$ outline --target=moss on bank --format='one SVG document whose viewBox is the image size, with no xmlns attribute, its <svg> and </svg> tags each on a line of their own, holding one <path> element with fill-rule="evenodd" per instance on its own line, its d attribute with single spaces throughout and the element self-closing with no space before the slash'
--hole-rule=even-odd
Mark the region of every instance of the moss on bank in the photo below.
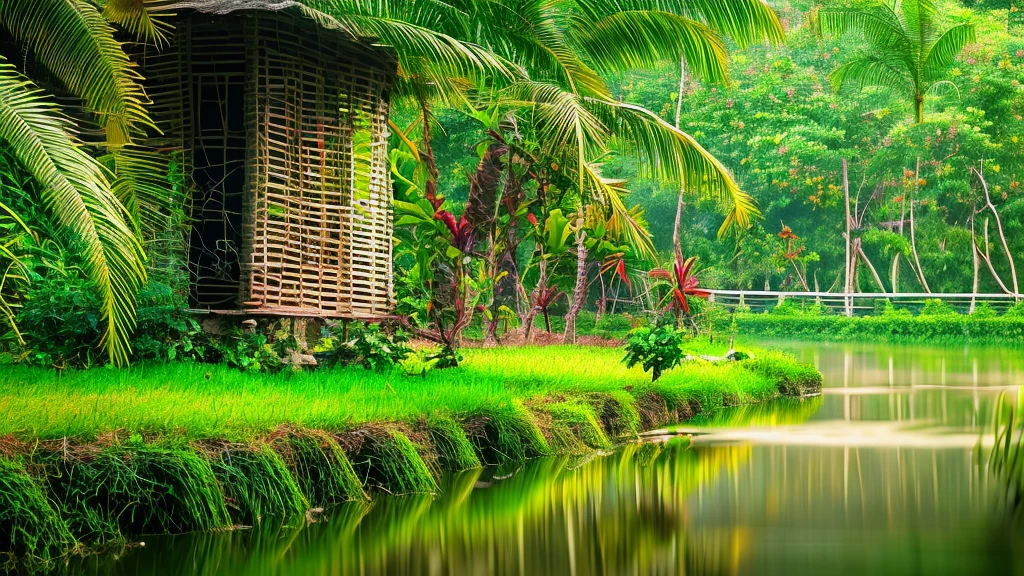
<svg viewBox="0 0 1024 576">
<path fill-rule="evenodd" d="M 670 424 L 725 405 L 759 402 L 782 395 L 801 395 L 821 388 L 820 374 L 787 355 L 758 351 L 755 359 L 732 363 L 690 362 L 652 384 L 642 371 L 626 369 L 619 361 L 619 351 L 599 349 L 530 349 L 470 351 L 464 366 L 423 379 L 346 369 L 279 377 L 242 376 L 210 368 L 198 383 L 192 366 L 139 368 L 61 375 L 12 367 L 5 375 L 0 400 L 10 418 L 1 420 L 0 470 L 0 554 L 43 565 L 84 545 L 118 543 L 137 534 L 184 532 L 272 522 L 304 521 L 310 510 L 368 497 L 366 492 L 436 492 L 441 473 L 488 464 L 502 464 L 550 454 L 587 452 L 637 437 L 641 429 Z M 173 375 L 184 376 L 173 384 L 167 379 Z"/>
</svg>

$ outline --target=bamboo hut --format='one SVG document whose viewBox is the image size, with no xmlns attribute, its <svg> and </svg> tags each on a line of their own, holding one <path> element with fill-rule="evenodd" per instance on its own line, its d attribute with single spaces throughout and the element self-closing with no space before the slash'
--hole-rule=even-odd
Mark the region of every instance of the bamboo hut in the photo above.
<svg viewBox="0 0 1024 576">
<path fill-rule="evenodd" d="M 388 315 L 393 301 L 391 196 L 387 156 L 389 90 L 395 71 L 395 59 L 369 39 L 357 38 L 336 23 L 307 18 L 295 2 L 260 0 L 213 0 L 176 3 L 170 45 L 144 53 L 139 60 L 152 104 L 150 112 L 161 133 L 147 145 L 176 153 L 188 195 L 187 259 L 190 279 L 190 308 L 207 313 L 373 319 Z"/>
</svg>

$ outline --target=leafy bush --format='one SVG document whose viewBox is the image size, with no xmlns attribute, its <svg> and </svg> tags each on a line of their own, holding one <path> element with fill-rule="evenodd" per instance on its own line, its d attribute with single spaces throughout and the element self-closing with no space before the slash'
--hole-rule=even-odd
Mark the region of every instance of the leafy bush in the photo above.
<svg viewBox="0 0 1024 576">
<path fill-rule="evenodd" d="M 237 368 L 245 372 L 267 372 L 272 373 L 280 371 L 284 366 L 284 362 L 278 350 L 270 341 L 267 335 L 259 331 L 249 332 L 236 328 L 232 328 L 224 333 L 219 339 L 215 340 L 213 346 L 223 362 L 232 367 Z"/>
<path fill-rule="evenodd" d="M 137 328 L 132 340 L 132 345 L 135 360 L 155 359 L 168 361 L 189 360 L 204 362 L 213 360 L 217 353 L 209 336 L 204 333 L 200 324 L 193 314 L 186 312 L 187 306 L 182 296 L 176 293 L 166 284 L 151 282 L 139 295 L 139 305 L 137 313 Z"/>
<path fill-rule="evenodd" d="M 956 310 L 952 308 L 949 304 L 942 300 L 937 298 L 926 299 L 923 307 L 920 313 L 921 316 L 933 316 L 954 315 L 958 314 Z"/>
<path fill-rule="evenodd" d="M 988 342 L 1004 344 L 1024 344 L 1024 317 L 1015 316 L 979 317 L 957 314 L 948 314 L 913 316 L 906 310 L 897 310 L 892 313 L 879 316 L 856 317 L 850 318 L 841 315 L 819 316 L 775 316 L 768 314 L 751 314 L 735 315 L 738 334 L 774 338 L 844 341 L 928 342 L 941 343 Z"/>
<path fill-rule="evenodd" d="M 68 367 L 87 367 L 103 360 L 104 356 L 98 349 L 103 328 L 101 320 L 100 301 L 90 282 L 82 277 L 75 268 L 65 270 L 53 269 L 44 275 L 35 274 L 26 295 L 26 299 L 17 317 L 17 322 L 26 342 L 22 360 L 31 364 L 61 368 Z"/>
<path fill-rule="evenodd" d="M 630 369 L 637 364 L 642 364 L 645 371 L 652 371 L 652 382 L 658 380 L 663 372 L 680 364 L 683 357 L 681 346 L 684 340 L 684 333 L 670 325 L 665 324 L 652 327 L 641 327 L 630 332 L 626 345 L 626 353 L 624 361 Z"/>
<path fill-rule="evenodd" d="M 987 302 L 982 302 L 981 304 L 976 306 L 972 316 L 976 318 L 993 318 L 998 316 L 997 311 Z"/>
<path fill-rule="evenodd" d="M 633 318 L 628 315 L 622 314 L 605 314 L 597 321 L 595 327 L 598 331 L 602 331 L 611 333 L 624 332 L 630 331 L 633 327 Z"/>
<path fill-rule="evenodd" d="M 350 325 L 347 339 L 342 325 L 337 325 L 330 329 L 315 350 L 315 354 L 320 365 L 359 365 L 367 369 L 382 372 L 388 372 L 410 355 L 411 349 L 407 346 L 408 336 L 400 330 L 386 331 L 378 324 L 363 325 L 358 323 Z"/>
<path fill-rule="evenodd" d="M 1005 317 L 1024 317 L 1024 300 L 1015 304 L 1007 309 L 1004 314 Z"/>
</svg>

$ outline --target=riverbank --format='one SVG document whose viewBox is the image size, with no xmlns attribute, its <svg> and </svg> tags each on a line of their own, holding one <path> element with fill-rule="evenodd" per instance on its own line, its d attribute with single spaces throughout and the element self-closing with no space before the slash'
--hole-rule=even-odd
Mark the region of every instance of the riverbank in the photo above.
<svg viewBox="0 0 1024 576">
<path fill-rule="evenodd" d="M 626 369 L 616 349 L 572 347 L 468 349 L 461 367 L 420 376 L 341 369 L 270 376 L 246 375 L 224 367 L 189 364 L 148 366 L 60 374 L 22 367 L 4 367 L 0 380 L 0 553 L 42 565 L 85 547 L 117 546 L 133 535 L 218 529 L 267 521 L 302 521 L 339 502 L 368 498 L 373 492 L 406 493 L 436 492 L 440 473 L 490 464 L 508 464 L 537 456 L 607 449 L 653 427 L 679 422 L 723 406 L 761 402 L 782 395 L 803 395 L 821 389 L 820 373 L 782 353 L 754 350 L 755 359 L 732 363 L 692 362 L 668 372 L 654 384 L 640 368 Z"/>
<path fill-rule="evenodd" d="M 1024 316 L 965 315 L 953 313 L 932 315 L 888 314 L 849 317 L 831 314 L 735 313 L 730 326 L 722 323 L 721 328 L 733 330 L 742 337 L 772 339 L 782 338 L 820 341 L 943 344 L 963 344 L 968 343 L 1010 346 L 1024 346 Z"/>
</svg>

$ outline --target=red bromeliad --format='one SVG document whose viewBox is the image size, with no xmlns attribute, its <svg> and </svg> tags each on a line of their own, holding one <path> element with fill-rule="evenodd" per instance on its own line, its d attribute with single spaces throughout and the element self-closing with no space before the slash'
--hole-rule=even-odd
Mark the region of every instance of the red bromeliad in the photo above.
<svg viewBox="0 0 1024 576">
<path fill-rule="evenodd" d="M 650 271 L 649 276 L 653 278 L 674 281 L 673 294 L 671 308 L 682 310 L 685 314 L 689 315 L 691 311 L 689 306 L 688 297 L 708 298 L 711 293 L 705 290 L 699 289 L 699 281 L 695 274 L 695 267 L 698 257 L 690 257 L 682 261 L 678 260 L 674 263 L 672 273 L 664 269 L 658 269 Z"/>
<path fill-rule="evenodd" d="M 434 218 L 443 222 L 446 226 L 452 235 L 451 244 L 461 252 L 466 253 L 470 252 L 474 243 L 475 235 L 475 231 L 464 215 L 460 217 L 457 222 L 453 214 L 445 210 L 439 210 L 434 214 Z"/>
</svg>

